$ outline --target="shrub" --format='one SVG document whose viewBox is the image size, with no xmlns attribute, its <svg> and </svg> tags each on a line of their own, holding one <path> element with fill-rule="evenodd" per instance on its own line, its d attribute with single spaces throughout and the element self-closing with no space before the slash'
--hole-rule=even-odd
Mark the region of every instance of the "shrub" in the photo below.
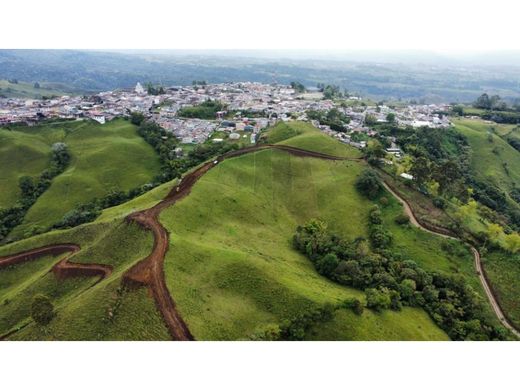
<svg viewBox="0 0 520 390">
<path fill-rule="evenodd" d="M 356 182 L 356 186 L 357 190 L 370 199 L 375 199 L 382 189 L 383 187 L 379 178 L 375 172 L 371 170 L 367 169 L 359 176 Z"/>
<path fill-rule="evenodd" d="M 390 307 L 391 301 L 390 291 L 386 288 L 380 289 L 370 288 L 365 290 L 367 302 L 367 307 L 379 312 Z"/>
<path fill-rule="evenodd" d="M 39 325 L 48 325 L 55 316 L 54 307 L 51 301 L 47 296 L 40 294 L 33 296 L 31 308 L 31 316 L 35 322 Z"/>
<path fill-rule="evenodd" d="M 363 304 L 359 299 L 355 298 L 349 298 L 344 301 L 340 306 L 347 309 L 351 309 L 356 315 L 362 315 L 364 308 Z"/>
<path fill-rule="evenodd" d="M 400 214 L 396 216 L 394 220 L 397 224 L 402 225 L 408 224 L 410 219 L 408 215 L 404 214 Z"/>
</svg>

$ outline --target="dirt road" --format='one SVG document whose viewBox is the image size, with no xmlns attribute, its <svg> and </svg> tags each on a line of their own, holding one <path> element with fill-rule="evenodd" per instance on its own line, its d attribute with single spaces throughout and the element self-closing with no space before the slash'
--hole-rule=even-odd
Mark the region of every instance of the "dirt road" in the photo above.
<svg viewBox="0 0 520 390">
<path fill-rule="evenodd" d="M 483 270 L 480 254 L 476 248 L 470 245 L 470 248 L 474 258 L 475 268 L 486 295 L 495 313 L 502 325 L 508 329 L 520 339 L 520 332 L 508 321 L 496 299 Z M 433 231 L 421 225 L 415 216 L 412 209 L 406 200 L 400 197 L 387 183 L 383 182 L 384 187 L 403 205 L 405 212 L 409 217 L 412 225 L 424 231 L 449 239 L 460 240 L 458 237 L 453 236 Z"/>
<path fill-rule="evenodd" d="M 12 265 L 18 264 L 37 259 L 44 256 L 50 255 L 54 256 L 69 252 L 70 253 L 52 267 L 52 272 L 59 278 L 63 278 L 81 276 L 99 276 L 101 280 L 110 275 L 112 271 L 112 267 L 107 265 L 92 263 L 78 263 L 70 261 L 71 257 L 81 249 L 77 244 L 58 244 L 54 245 L 50 245 L 11 255 L 0 257 L 0 269 Z"/>
</svg>

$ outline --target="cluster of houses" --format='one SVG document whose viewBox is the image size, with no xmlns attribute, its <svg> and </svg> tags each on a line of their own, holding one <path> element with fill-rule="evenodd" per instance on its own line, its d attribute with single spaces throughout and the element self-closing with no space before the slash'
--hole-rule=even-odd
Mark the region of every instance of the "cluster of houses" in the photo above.
<svg viewBox="0 0 520 390">
<path fill-rule="evenodd" d="M 359 148 L 366 147 L 366 138 L 375 135 L 375 131 L 366 123 L 368 117 L 380 123 L 388 120 L 389 114 L 393 114 L 394 120 L 400 125 L 416 127 L 450 127 L 449 117 L 441 115 L 450 109 L 448 105 L 411 105 L 393 108 L 383 105 L 338 104 L 331 100 L 326 100 L 318 93 L 309 98 L 309 94 L 300 94 L 288 86 L 267 84 L 255 82 L 230 83 L 184 86 L 174 86 L 163 89 L 159 95 L 150 94 L 139 82 L 133 89 L 109 91 L 87 96 L 64 96 L 43 100 L 34 100 L 11 98 L 0 99 L 0 125 L 21 122 L 31 125 L 47 118 L 82 119 L 92 119 L 102 124 L 116 117 L 124 117 L 135 111 L 140 112 L 172 133 L 186 144 L 201 143 L 211 138 L 215 142 L 225 139 L 236 139 L 247 136 L 253 143 L 260 131 L 277 121 L 300 120 L 308 120 L 306 113 L 310 110 L 319 111 L 327 111 L 335 108 L 350 118 L 350 123 L 345 123 L 343 132 L 332 131 L 329 126 L 312 121 L 318 128 L 341 141 Z M 180 109 L 200 104 L 208 100 L 220 101 L 226 108 L 227 112 L 217 112 L 215 118 L 209 119 L 180 118 L 178 114 Z M 399 155 L 400 151 L 392 149 L 389 153 Z M 351 96 L 352 101 L 360 98 Z"/>
</svg>

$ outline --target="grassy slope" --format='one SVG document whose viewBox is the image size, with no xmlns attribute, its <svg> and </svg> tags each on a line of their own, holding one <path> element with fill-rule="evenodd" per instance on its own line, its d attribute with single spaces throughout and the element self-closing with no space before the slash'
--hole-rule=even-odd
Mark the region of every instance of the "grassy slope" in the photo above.
<svg viewBox="0 0 520 390">
<path fill-rule="evenodd" d="M 71 260 L 79 262 L 94 262 L 113 265 L 114 271 L 110 277 L 91 287 L 97 278 L 74 278 L 58 281 L 49 270 L 58 258 L 46 258 L 0 270 L 0 302 L 10 301 L 0 309 L 0 334 L 29 322 L 28 326 L 11 336 L 12 339 L 33 340 L 141 340 L 169 340 L 168 332 L 146 289 L 127 291 L 120 290 L 122 274 L 132 265 L 150 252 L 153 240 L 151 234 L 134 225 L 128 225 L 119 220 L 108 223 L 97 222 L 62 231 L 55 231 L 11 244 L 0 248 L 0 255 L 14 253 L 52 243 L 73 242 L 80 244 L 82 248 Z M 52 298 L 56 308 L 57 316 L 48 327 L 42 328 L 29 321 L 29 309 L 32 296 L 37 293 L 44 293 Z M 111 320 L 108 314 L 110 310 L 115 313 Z"/>
<path fill-rule="evenodd" d="M 319 132 L 314 126 L 306 122 L 293 121 L 289 122 L 280 122 L 267 133 L 267 143 L 278 143 L 298 147 L 303 149 L 310 150 L 343 157 L 361 157 L 361 152 L 353 147 L 344 144 Z"/>
<path fill-rule="evenodd" d="M 37 134 L 31 134 L 0 128 L 0 208 L 7 208 L 13 206 L 20 195 L 18 181 L 20 177 L 26 175 L 36 178 L 50 164 L 51 149 L 41 136 Z"/>
<path fill-rule="evenodd" d="M 141 138 L 137 135 L 135 126 L 124 120 L 116 120 L 101 126 L 90 122 L 76 122 L 25 129 L 26 133 L 38 132 L 45 136 L 50 144 L 60 141 L 67 143 L 72 157 L 70 164 L 66 171 L 54 179 L 51 186 L 38 200 L 28 212 L 23 223 L 13 231 L 12 237 L 20 237 L 25 230 L 35 225 L 42 227 L 47 227 L 60 220 L 65 213 L 79 204 L 87 202 L 96 197 L 101 197 L 113 190 L 127 190 L 150 181 L 160 168 L 158 158 L 152 148 Z"/>
<path fill-rule="evenodd" d="M 482 260 L 485 268 L 486 275 L 490 280 L 499 302 L 509 319 L 520 329 L 520 305 L 518 297 L 520 296 L 520 288 L 518 282 L 520 279 L 520 254 L 513 255 L 502 251 L 490 251 L 482 256 Z"/>
<path fill-rule="evenodd" d="M 520 186 L 520 153 L 512 147 L 498 135 L 492 134 L 493 142 L 488 142 L 488 134 L 491 127 L 501 136 L 507 136 L 515 126 L 490 123 L 479 120 L 455 120 L 455 124 L 457 129 L 468 138 L 472 151 L 471 165 L 476 175 L 482 179 L 487 180 L 498 186 L 507 194 L 516 186 Z M 486 272 L 504 310 L 514 323 L 520 326 L 520 308 L 517 303 L 520 292 L 516 278 L 520 273 L 520 261 L 515 260 L 516 256 L 504 253 L 500 251 L 496 251 L 483 255 L 483 262 Z M 471 221 L 471 228 L 476 231 L 485 229 L 476 221 Z M 503 163 L 507 163 L 507 172 L 504 168 Z M 495 148 L 499 153 L 492 153 Z"/>
<path fill-rule="evenodd" d="M 50 84 L 44 83 L 40 83 L 40 88 L 34 88 L 34 83 L 28 83 L 20 81 L 16 84 L 9 83 L 7 80 L 0 80 L 0 95 L 3 95 L 7 97 L 12 97 L 29 99 L 40 98 L 43 96 L 56 96 L 69 95 L 69 94 Z"/>
<path fill-rule="evenodd" d="M 326 302 L 337 302 L 350 296 L 363 297 L 362 292 L 337 285 L 318 275 L 308 260 L 292 249 L 291 242 L 296 226 L 316 216 L 327 221 L 331 229 L 344 236 L 353 237 L 366 234 L 365 227 L 370 203 L 355 191 L 353 183 L 362 166 L 352 162 L 333 162 L 295 157 L 281 151 L 267 150 L 225 161 L 205 175 L 195 186 L 189 196 L 161 214 L 161 221 L 171 233 L 171 241 L 165 265 L 167 283 L 181 313 L 197 339 L 237 339 L 244 338 L 271 323 L 278 323 L 309 307 Z M 368 320 L 359 321 L 354 315 L 341 320 L 348 322 L 345 326 L 365 332 L 366 338 L 391 338 L 445 339 L 446 335 L 436 327 L 427 316 L 418 329 L 417 311 L 409 310 L 395 316 L 400 323 L 385 330 L 379 330 L 378 315 L 367 313 Z M 322 150 L 319 140 L 324 136 L 317 133 L 315 149 Z"/>
<path fill-rule="evenodd" d="M 475 290 L 484 306 L 488 320 L 497 325 L 500 324 L 496 318 L 483 289 L 474 267 L 474 259 L 470 249 L 460 242 L 443 238 L 409 225 L 399 225 L 394 221 L 395 217 L 403 213 L 403 206 L 389 194 L 385 195 L 389 201 L 388 206 L 382 207 L 384 224 L 394 236 L 393 251 L 401 254 L 405 257 L 414 261 L 426 270 L 432 272 L 441 272 L 446 274 L 463 276 L 469 285 Z"/>
<path fill-rule="evenodd" d="M 503 190 L 508 193 L 516 186 L 520 186 L 520 154 L 504 140 L 500 137 L 494 134 L 492 136 L 493 142 L 488 141 L 488 135 L 491 127 L 497 128 L 497 134 L 506 133 L 511 126 L 495 124 L 490 124 L 480 120 L 462 120 L 458 119 L 454 121 L 456 129 L 466 136 L 472 149 L 471 166 L 477 176 L 490 182 L 495 184 Z M 504 167 L 504 163 L 507 164 L 507 172 Z"/>
<path fill-rule="evenodd" d="M 356 316 L 352 311 L 343 309 L 337 311 L 332 321 L 320 324 L 312 328 L 308 335 L 307 340 L 336 340 L 347 341 L 354 340 L 358 341 L 389 340 L 393 341 L 410 340 L 449 340 L 446 334 L 439 329 L 431 326 L 431 320 L 427 313 L 420 309 L 406 307 L 400 312 L 388 310 L 381 313 L 376 313 L 365 310 L 361 317 Z"/>
</svg>

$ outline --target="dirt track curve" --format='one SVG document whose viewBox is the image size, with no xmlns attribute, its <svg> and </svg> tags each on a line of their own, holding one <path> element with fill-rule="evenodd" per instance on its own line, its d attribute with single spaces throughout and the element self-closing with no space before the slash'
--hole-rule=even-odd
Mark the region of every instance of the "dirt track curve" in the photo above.
<svg viewBox="0 0 520 390">
<path fill-rule="evenodd" d="M 98 282 L 111 274 L 112 270 L 112 266 L 94 263 L 78 263 L 70 261 L 71 257 L 80 250 L 80 246 L 75 244 L 54 244 L 7 256 L 0 257 L 0 269 L 8 266 L 22 263 L 33 260 L 48 255 L 58 255 L 69 252 L 71 252 L 52 267 L 52 271 L 58 279 L 80 276 L 96 276 L 100 277 Z"/>
<path fill-rule="evenodd" d="M 520 339 L 520 332 L 509 321 L 504 314 L 489 284 L 484 272 L 479 252 L 476 248 L 470 245 L 470 248 L 474 258 L 475 268 L 488 299 L 494 311 L 500 322 L 516 336 Z M 412 209 L 407 201 L 402 198 L 386 183 L 383 181 L 384 187 L 397 199 L 401 202 L 404 208 L 405 212 L 409 217 L 412 225 L 424 231 L 446 238 L 461 241 L 458 237 L 434 231 L 429 229 L 421 224 L 415 216 Z"/>
</svg>

